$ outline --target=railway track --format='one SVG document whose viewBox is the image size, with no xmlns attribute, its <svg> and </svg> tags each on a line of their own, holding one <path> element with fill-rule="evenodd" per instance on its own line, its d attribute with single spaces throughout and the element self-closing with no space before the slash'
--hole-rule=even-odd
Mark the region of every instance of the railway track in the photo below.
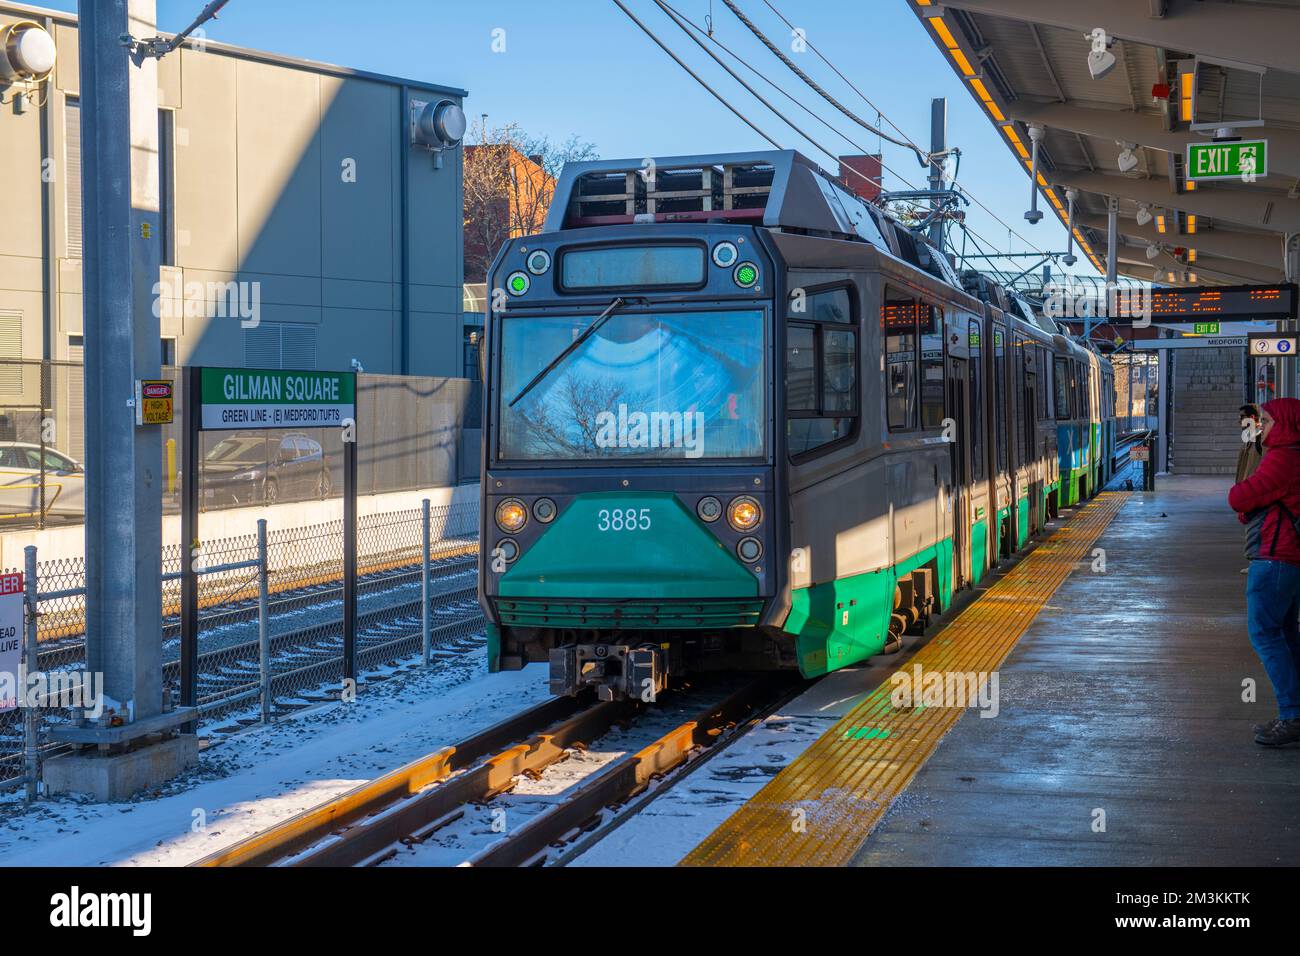
<svg viewBox="0 0 1300 956">
<path fill-rule="evenodd" d="M 516 827 L 505 829 L 487 846 L 465 855 L 459 862 L 475 866 L 516 866 L 548 862 L 564 847 L 586 842 L 660 779 L 705 754 L 746 719 L 787 699 L 795 682 L 785 673 L 770 673 L 721 687 L 706 682 L 664 695 L 654 706 L 630 701 L 591 702 L 589 698 L 552 698 L 453 746 L 439 750 L 201 860 L 195 866 L 359 866 L 383 864 L 414 851 L 485 804 L 518 788 L 522 782 L 545 780 L 547 773 L 616 730 L 655 715 L 673 725 L 643 746 L 609 760 Z M 671 716 L 681 710 L 688 719 Z"/>
</svg>

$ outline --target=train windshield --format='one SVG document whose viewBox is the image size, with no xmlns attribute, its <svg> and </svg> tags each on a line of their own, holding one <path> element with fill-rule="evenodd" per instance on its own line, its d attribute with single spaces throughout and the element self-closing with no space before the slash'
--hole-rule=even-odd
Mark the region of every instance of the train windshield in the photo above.
<svg viewBox="0 0 1300 956">
<path fill-rule="evenodd" d="M 503 460 L 621 460 L 746 459 L 765 455 L 765 362 L 763 313 L 757 310 L 659 313 L 615 313 L 522 397 L 510 404 L 554 357 L 562 353 L 593 321 L 593 316 L 504 317 L 501 324 L 498 457 Z"/>
</svg>

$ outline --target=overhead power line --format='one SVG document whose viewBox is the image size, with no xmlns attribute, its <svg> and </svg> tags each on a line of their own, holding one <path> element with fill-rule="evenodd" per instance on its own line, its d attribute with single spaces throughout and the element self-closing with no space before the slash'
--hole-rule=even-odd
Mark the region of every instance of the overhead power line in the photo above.
<svg viewBox="0 0 1300 956">
<path fill-rule="evenodd" d="M 885 140 L 912 151 L 916 156 L 921 166 L 928 169 L 935 160 L 909 140 L 901 140 L 888 134 L 851 111 L 803 71 L 772 42 L 736 5 L 732 0 L 722 1 L 742 23 L 776 56 L 807 85 L 852 121 Z"/>
</svg>

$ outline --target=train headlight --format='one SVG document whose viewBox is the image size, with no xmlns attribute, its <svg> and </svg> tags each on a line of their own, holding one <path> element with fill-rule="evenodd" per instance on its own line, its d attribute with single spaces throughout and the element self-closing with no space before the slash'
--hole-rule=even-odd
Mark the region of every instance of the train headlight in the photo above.
<svg viewBox="0 0 1300 956">
<path fill-rule="evenodd" d="M 712 259 L 715 264 L 722 268 L 730 268 L 736 261 L 739 255 L 736 245 L 730 242 L 725 241 L 719 243 L 713 247 L 712 254 Z"/>
<path fill-rule="evenodd" d="M 503 531 L 509 533 L 517 533 L 526 525 L 528 518 L 528 510 L 522 501 L 512 498 L 502 501 L 497 507 L 495 513 L 496 524 Z"/>
<path fill-rule="evenodd" d="M 743 262 L 734 269 L 733 276 L 734 280 L 737 285 L 743 288 L 748 289 L 752 288 L 757 284 L 759 277 L 759 269 L 753 262 Z"/>
<path fill-rule="evenodd" d="M 697 514 L 704 522 L 712 522 L 717 520 L 722 514 L 722 503 L 715 497 L 711 496 L 707 496 L 700 499 L 697 505 Z"/>
<path fill-rule="evenodd" d="M 757 538 L 747 537 L 740 540 L 737 545 L 737 554 L 744 562 L 751 563 L 757 561 L 763 555 L 763 546 Z"/>
<path fill-rule="evenodd" d="M 554 501 L 548 498 L 539 498 L 533 503 L 532 512 L 533 516 L 541 523 L 548 523 L 554 519 L 557 513 L 557 509 Z"/>
<path fill-rule="evenodd" d="M 748 496 L 740 496 L 731 501 L 727 509 L 727 518 L 729 523 L 735 530 L 743 532 L 751 531 L 758 526 L 762 518 L 761 508 L 757 500 Z"/>
<path fill-rule="evenodd" d="M 498 541 L 494 554 L 508 563 L 512 562 L 519 556 L 519 545 L 512 539 L 506 538 Z"/>
</svg>

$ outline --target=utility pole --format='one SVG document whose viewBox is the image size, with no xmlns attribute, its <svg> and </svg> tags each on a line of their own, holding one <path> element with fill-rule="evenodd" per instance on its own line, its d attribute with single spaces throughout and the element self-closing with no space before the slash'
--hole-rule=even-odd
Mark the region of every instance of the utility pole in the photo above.
<svg viewBox="0 0 1300 956">
<path fill-rule="evenodd" d="M 937 162 L 931 161 L 929 172 L 929 188 L 932 194 L 931 207 L 934 218 L 930 226 L 929 237 L 935 248 L 943 253 L 943 221 L 939 213 L 944 200 L 938 194 L 944 187 L 943 160 Z M 947 98 L 933 98 L 931 105 L 931 133 L 930 152 L 931 156 L 946 156 L 947 146 Z"/>
<path fill-rule="evenodd" d="M 86 445 L 86 640 L 88 672 L 103 673 L 105 701 L 127 724 L 159 716 L 163 709 L 161 665 L 161 500 L 163 475 L 161 433 L 157 426 L 136 426 L 135 380 L 160 377 L 160 323 L 154 307 L 160 271 L 157 59 L 124 46 L 123 36 L 147 37 L 156 34 L 155 0 L 80 0 L 79 9 L 83 222 L 86 249 L 83 267 Z"/>
</svg>

